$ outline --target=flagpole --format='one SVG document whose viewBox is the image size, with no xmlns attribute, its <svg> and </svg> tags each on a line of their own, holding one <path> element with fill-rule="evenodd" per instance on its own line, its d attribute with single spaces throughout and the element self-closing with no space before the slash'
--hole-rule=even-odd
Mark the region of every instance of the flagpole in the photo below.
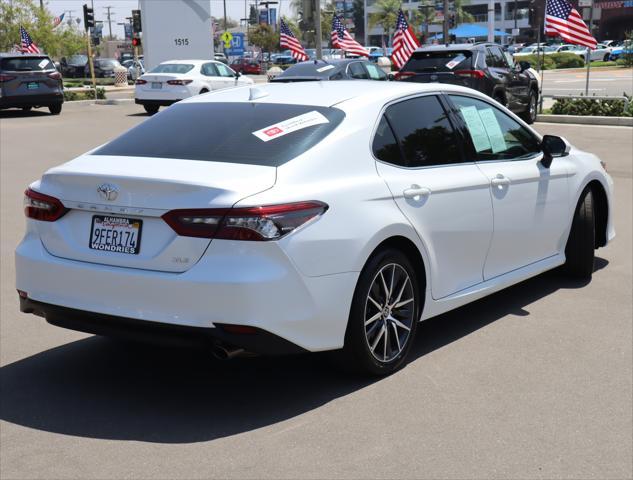
<svg viewBox="0 0 633 480">
<path fill-rule="evenodd" d="M 315 12 L 314 16 L 315 20 L 316 54 L 317 59 L 322 60 L 322 38 L 321 19 L 321 15 L 320 0 L 315 0 L 314 5 L 315 3 Z"/>
<path fill-rule="evenodd" d="M 543 62 L 544 64 L 544 48 L 540 47 L 541 32 L 545 33 L 545 19 L 547 8 L 547 0 L 545 2 L 544 8 L 542 11 L 542 18 L 538 19 L 539 21 L 537 45 L 537 68 L 541 77 L 541 82 L 539 94 L 539 104 L 538 113 L 542 114 L 543 110 L 543 96 L 544 72 L 545 72 L 544 68 L 541 68 L 541 61 L 539 51 L 540 48 L 542 50 Z"/>
<path fill-rule="evenodd" d="M 591 51 L 589 47 L 587 47 L 586 60 L 587 68 L 586 77 L 586 81 L 585 96 L 588 96 L 589 88 L 590 69 L 591 59 Z M 591 0 L 589 20 L 589 32 L 593 38 L 593 14 L 594 2 L 595 1 Z"/>
</svg>

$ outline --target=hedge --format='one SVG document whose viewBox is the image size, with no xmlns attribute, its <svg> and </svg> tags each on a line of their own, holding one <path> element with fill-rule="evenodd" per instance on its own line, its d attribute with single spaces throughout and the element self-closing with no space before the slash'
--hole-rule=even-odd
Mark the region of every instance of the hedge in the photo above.
<svg viewBox="0 0 633 480">
<path fill-rule="evenodd" d="M 87 90 L 75 91 L 64 90 L 64 100 L 67 101 L 94 100 L 95 96 L 94 93 L 94 89 L 85 89 Z M 97 99 L 106 99 L 106 92 L 104 88 L 97 87 Z"/>
<path fill-rule="evenodd" d="M 551 109 L 551 114 L 590 116 L 616 116 L 633 117 L 633 96 L 627 97 L 629 101 L 627 109 L 624 111 L 624 100 L 617 99 L 611 100 L 602 100 L 589 97 L 580 99 L 557 99 Z"/>
<path fill-rule="evenodd" d="M 542 70 L 549 70 L 559 68 L 572 68 L 583 67 L 585 64 L 584 60 L 578 55 L 571 53 L 555 53 L 550 55 L 540 55 L 538 59 L 536 55 L 519 56 L 515 58 L 515 62 L 522 61 L 526 61 L 530 63 L 533 68 L 536 68 L 539 62 L 542 62 Z"/>
</svg>

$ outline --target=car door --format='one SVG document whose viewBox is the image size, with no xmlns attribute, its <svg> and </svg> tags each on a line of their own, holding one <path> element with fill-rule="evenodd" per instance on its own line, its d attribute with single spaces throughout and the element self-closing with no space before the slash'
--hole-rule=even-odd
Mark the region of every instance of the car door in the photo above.
<svg viewBox="0 0 633 480">
<path fill-rule="evenodd" d="M 217 63 L 209 62 L 202 65 L 200 70 L 201 76 L 201 81 L 211 90 L 216 90 L 220 89 L 225 88 L 224 79 L 220 75 L 216 67 Z"/>
<path fill-rule="evenodd" d="M 465 125 L 470 137 L 470 156 L 488 179 L 494 216 L 494 232 L 484 268 L 484 279 L 487 280 L 558 254 L 563 250 L 566 242 L 565 234 L 570 220 L 568 216 L 569 206 L 568 190 L 569 160 L 557 157 L 548 169 L 541 162 L 543 157 L 539 138 L 530 130 L 492 104 L 480 99 L 464 95 L 450 94 L 450 98 L 460 121 Z"/>
<path fill-rule="evenodd" d="M 511 90 L 512 74 L 500 49 L 494 46 L 488 46 L 486 49 L 485 61 L 490 75 L 495 84 L 495 88 L 493 88 L 493 97 L 495 91 L 504 93 L 507 105 L 511 108 L 515 100 Z"/>
<path fill-rule="evenodd" d="M 241 82 L 239 82 L 235 72 L 227 66 L 222 63 L 214 63 L 219 73 L 222 82 L 223 88 L 227 88 L 236 86 Z"/>
<path fill-rule="evenodd" d="M 385 180 L 399 208 L 414 228 L 425 245 L 429 261 L 427 269 L 431 279 L 431 291 L 433 298 L 440 299 L 482 282 L 482 271 L 492 235 L 492 210 L 489 191 L 489 182 L 473 161 L 463 162 L 461 146 L 463 135 L 455 130 L 438 96 L 432 94 L 407 99 L 387 106 L 379 121 L 373 140 L 372 147 L 379 175 Z"/>
</svg>

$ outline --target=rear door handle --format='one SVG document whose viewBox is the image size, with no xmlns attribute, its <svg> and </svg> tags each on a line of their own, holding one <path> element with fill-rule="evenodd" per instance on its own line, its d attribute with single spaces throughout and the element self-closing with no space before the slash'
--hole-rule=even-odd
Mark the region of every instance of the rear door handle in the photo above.
<svg viewBox="0 0 633 480">
<path fill-rule="evenodd" d="M 492 178 L 491 180 L 491 184 L 493 187 L 502 188 L 506 186 L 509 186 L 511 182 L 509 178 L 506 177 L 501 174 L 497 174 L 496 177 Z"/>
<path fill-rule="evenodd" d="M 431 194 L 431 190 L 425 187 L 421 187 L 418 185 L 411 185 L 411 187 L 404 190 L 403 192 L 403 196 L 408 199 L 412 199 L 417 201 L 421 199 L 420 198 L 428 196 Z"/>
</svg>

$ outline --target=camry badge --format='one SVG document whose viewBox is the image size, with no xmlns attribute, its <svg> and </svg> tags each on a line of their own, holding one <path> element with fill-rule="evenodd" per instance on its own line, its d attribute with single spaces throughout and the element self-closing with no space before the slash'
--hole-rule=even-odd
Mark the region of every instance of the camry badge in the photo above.
<svg viewBox="0 0 633 480">
<path fill-rule="evenodd" d="M 104 200 L 113 201 L 117 198 L 119 191 L 118 187 L 116 185 L 108 183 L 103 183 L 97 187 L 97 191 Z"/>
</svg>

